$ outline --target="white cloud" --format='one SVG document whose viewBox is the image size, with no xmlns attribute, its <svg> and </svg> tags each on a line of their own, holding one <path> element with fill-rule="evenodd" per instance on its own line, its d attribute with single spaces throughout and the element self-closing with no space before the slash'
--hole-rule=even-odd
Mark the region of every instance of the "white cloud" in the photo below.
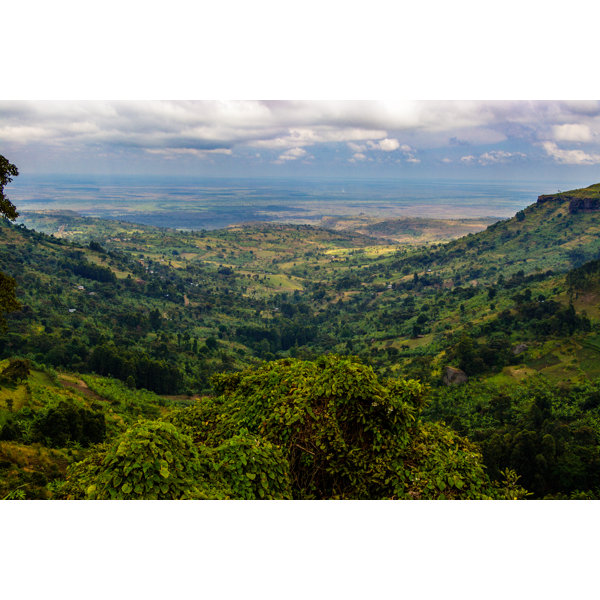
<svg viewBox="0 0 600 600">
<path fill-rule="evenodd" d="M 366 151 L 372 151 L 392 152 L 399 150 L 403 152 L 409 162 L 420 162 L 420 160 L 414 158 L 415 150 L 410 146 L 406 144 L 400 145 L 400 142 L 394 138 L 386 138 L 379 140 L 368 140 L 363 144 L 352 142 L 347 143 L 348 148 L 354 152 L 353 156 L 349 161 L 351 162 L 367 160 Z"/>
<path fill-rule="evenodd" d="M 348 142 L 347 145 L 353 152 L 358 152 L 358 153 L 366 151 L 367 147 L 365 144 L 357 144 L 353 142 Z"/>
<path fill-rule="evenodd" d="M 170 159 L 175 158 L 179 155 L 191 155 L 203 158 L 207 157 L 209 155 L 221 154 L 222 155 L 233 155 L 232 150 L 227 148 L 218 148 L 206 150 L 200 150 L 192 148 L 149 148 L 144 151 L 150 154 L 160 155 Z"/>
<path fill-rule="evenodd" d="M 505 163 L 512 160 L 526 158 L 526 154 L 519 152 L 510 152 L 499 150 L 492 150 L 483 153 L 477 157 L 473 155 L 466 155 L 461 157 L 460 161 L 465 164 L 472 164 L 476 162 L 481 165 L 485 165 L 501 163 Z M 443 159 L 443 162 L 451 162 L 450 159 Z"/>
<path fill-rule="evenodd" d="M 0 139 L 4 142 L 12 142 L 21 143 L 45 141 L 52 141 L 52 131 L 42 125 L 36 126 L 31 126 L 23 124 L 25 125 L 5 125 L 0 128 Z"/>
<path fill-rule="evenodd" d="M 419 159 L 414 157 L 410 157 L 406 159 L 407 162 L 412 163 L 419 163 L 422 161 Z"/>
<path fill-rule="evenodd" d="M 352 157 L 350 160 L 350 162 L 361 161 L 363 161 L 367 159 L 367 156 L 363 153 L 354 153 Z"/>
<path fill-rule="evenodd" d="M 511 159 L 526 158 L 526 154 L 519 152 L 509 152 L 505 151 L 491 150 L 493 151 L 486 152 L 480 155 L 478 159 L 479 164 L 484 165 L 498 163 L 504 163 Z"/>
<path fill-rule="evenodd" d="M 444 157 L 442 160 L 442 162 L 447 163 L 451 163 L 452 161 L 453 160 L 447 157 Z"/>
<path fill-rule="evenodd" d="M 367 142 L 367 143 L 371 149 L 384 151 L 385 152 L 389 152 L 397 150 L 400 146 L 400 145 L 397 139 L 384 138 L 385 139 L 377 141 L 376 142 L 372 141 Z"/>
<path fill-rule="evenodd" d="M 556 141 L 588 142 L 592 140 L 592 132 L 589 126 L 584 124 L 565 124 L 561 125 L 555 125 L 552 129 L 553 136 Z"/>
<path fill-rule="evenodd" d="M 329 126 L 316 126 L 311 128 L 307 127 L 301 128 L 290 128 L 285 135 L 269 138 L 250 141 L 249 145 L 257 147 L 274 148 L 283 148 L 307 146 L 324 143 L 347 142 L 351 140 L 365 140 L 375 137 L 381 137 L 386 132 L 375 130 L 365 130 L 358 128 L 337 128 Z"/>
<path fill-rule="evenodd" d="M 556 162 L 564 164 L 583 165 L 600 164 L 600 154 L 591 153 L 587 153 L 579 149 L 566 150 L 558 148 L 557 144 L 553 142 L 547 141 L 541 144 L 548 155 L 553 158 Z"/>
<path fill-rule="evenodd" d="M 522 151 L 526 144 L 555 144 L 543 147 L 553 160 L 570 164 L 597 164 L 597 148 L 581 150 L 562 150 L 555 143 L 595 141 L 600 133 L 600 102 L 519 101 L 511 102 L 470 101 L 386 102 L 356 101 L 228 101 L 30 102 L 0 101 L 0 136 L 6 152 L 29 145 L 39 157 L 54 156 L 56 161 L 67 162 L 70 157 L 85 156 L 134 156 L 150 151 L 150 155 L 207 157 L 213 154 L 237 154 L 237 148 L 274 151 L 282 162 L 312 158 L 295 156 L 287 151 L 327 144 L 346 144 L 350 155 L 364 155 L 367 161 L 378 152 L 382 162 L 400 158 L 403 162 L 419 160 L 416 150 L 465 145 L 464 156 L 454 162 L 491 164 L 523 158 L 523 154 L 511 151 L 511 143 L 519 140 L 518 148 Z M 490 147 L 503 140 L 509 141 L 502 147 L 510 151 L 504 155 L 497 151 L 484 152 L 471 146 Z"/>
<path fill-rule="evenodd" d="M 307 153 L 307 151 L 299 147 L 289 149 L 280 155 L 275 162 L 277 164 L 281 164 L 287 161 L 292 161 L 300 159 L 309 159 L 313 157 Z"/>
</svg>

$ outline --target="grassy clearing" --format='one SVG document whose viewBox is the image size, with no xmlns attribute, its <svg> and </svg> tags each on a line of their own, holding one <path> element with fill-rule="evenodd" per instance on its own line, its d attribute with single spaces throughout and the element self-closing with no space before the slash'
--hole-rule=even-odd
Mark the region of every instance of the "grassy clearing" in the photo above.
<svg viewBox="0 0 600 600">
<path fill-rule="evenodd" d="M 0 424 L 3 424 L 11 414 L 10 404 L 10 400 L 12 400 L 12 413 L 16 412 L 20 410 L 29 403 L 30 398 L 25 384 L 21 384 L 13 386 L 6 384 L 0 389 Z"/>
</svg>

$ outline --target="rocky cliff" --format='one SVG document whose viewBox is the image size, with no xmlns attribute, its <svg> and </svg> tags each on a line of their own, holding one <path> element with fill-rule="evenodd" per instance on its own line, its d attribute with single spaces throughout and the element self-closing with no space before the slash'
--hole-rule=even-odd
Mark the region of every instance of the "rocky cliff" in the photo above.
<svg viewBox="0 0 600 600">
<path fill-rule="evenodd" d="M 552 201 L 557 201 L 563 203 L 568 203 L 568 209 L 570 214 L 575 214 L 581 212 L 591 212 L 600 210 L 600 184 L 596 184 L 587 188 L 579 189 L 567 192 L 560 192 L 556 194 L 542 195 L 538 197 L 537 202 L 541 204 Z"/>
</svg>

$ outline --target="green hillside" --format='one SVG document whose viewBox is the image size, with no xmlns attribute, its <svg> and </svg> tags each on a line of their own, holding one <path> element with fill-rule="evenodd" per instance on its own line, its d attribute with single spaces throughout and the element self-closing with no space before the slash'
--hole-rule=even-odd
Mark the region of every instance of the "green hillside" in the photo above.
<svg viewBox="0 0 600 600">
<path fill-rule="evenodd" d="M 556 379 L 598 374 L 588 337 L 593 335 L 593 323 L 586 324 L 582 311 L 592 320 L 598 317 L 593 294 L 574 296 L 568 292 L 562 273 L 599 254 L 598 211 L 570 213 L 568 197 L 598 188 L 593 187 L 543 198 L 509 220 L 494 223 L 484 231 L 447 243 L 420 248 L 386 243 L 364 236 L 303 226 L 255 225 L 210 232 L 182 232 L 82 217 L 69 213 L 28 215 L 37 228 L 55 233 L 50 237 L 7 225 L 0 249 L 2 268 L 17 279 L 24 310 L 13 316 L 10 331 L 3 339 L 6 357 L 18 350 L 57 367 L 94 370 L 111 361 L 116 365 L 104 373 L 127 379 L 131 373 L 117 364 L 135 365 L 134 383 L 165 393 L 208 391 L 208 378 L 212 372 L 251 365 L 253 361 L 293 355 L 310 357 L 325 352 L 354 352 L 389 374 L 407 371 L 428 379 L 437 378 L 463 333 L 487 345 L 527 345 L 528 351 L 520 357 L 523 367 L 503 371 L 506 378 L 541 371 Z M 571 300 L 577 314 L 566 340 L 542 323 L 551 319 L 565 320 Z M 500 369 L 511 366 L 512 357 L 506 356 L 489 367 Z M 163 381 L 148 380 L 147 372 L 158 366 Z M 530 305 L 543 295 L 545 315 Z M 535 312 L 534 325 L 520 326 Z M 46 297 L 39 295 L 39 283 L 45 284 Z M 577 369 L 567 364 L 577 357 Z"/>
<path fill-rule="evenodd" d="M 597 186 L 543 197 L 513 217 L 448 243 L 432 243 L 432 229 L 423 245 L 301 225 L 248 224 L 215 231 L 186 232 L 83 217 L 72 213 L 27 213 L 24 224 L 0 223 L 0 271 L 15 279 L 20 309 L 6 314 L 7 327 L 0 338 L 0 497 L 193 497 L 396 498 L 523 497 L 522 485 L 534 497 L 598 497 L 600 486 L 600 365 L 600 211 L 594 203 L 600 192 Z M 156 454 L 144 469 L 156 468 L 147 486 L 130 477 L 117 448 L 137 449 L 156 437 Z M 20 361 L 30 361 L 33 370 L 21 380 L 12 375 Z M 383 222 L 369 232 L 383 236 L 398 224 Z M 392 411 L 383 419 L 378 404 Z M 184 475 L 171 478 L 174 464 Z M 319 384 L 322 368 L 330 375 Z M 263 466 L 249 471 L 249 461 Z"/>
</svg>

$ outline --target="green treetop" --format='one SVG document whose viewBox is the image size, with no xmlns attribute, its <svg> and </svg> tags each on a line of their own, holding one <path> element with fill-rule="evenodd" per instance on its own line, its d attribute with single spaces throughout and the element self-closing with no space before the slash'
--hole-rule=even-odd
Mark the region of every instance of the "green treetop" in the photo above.
<svg viewBox="0 0 600 600">
<path fill-rule="evenodd" d="M 4 187 L 12 181 L 12 177 L 18 176 L 18 170 L 16 166 L 8 161 L 4 156 L 0 155 L 0 216 L 13 221 L 18 217 L 18 213 L 15 207 L 4 194 Z M 5 327 L 4 313 L 15 311 L 20 309 L 20 305 L 16 299 L 15 292 L 15 283 L 14 279 L 0 272 L 0 327 Z"/>
<path fill-rule="evenodd" d="M 19 215 L 15 207 L 4 193 L 4 187 L 13 180 L 12 178 L 19 175 L 18 168 L 2 155 L 0 155 L 0 215 L 12 221 L 14 221 Z"/>
</svg>

